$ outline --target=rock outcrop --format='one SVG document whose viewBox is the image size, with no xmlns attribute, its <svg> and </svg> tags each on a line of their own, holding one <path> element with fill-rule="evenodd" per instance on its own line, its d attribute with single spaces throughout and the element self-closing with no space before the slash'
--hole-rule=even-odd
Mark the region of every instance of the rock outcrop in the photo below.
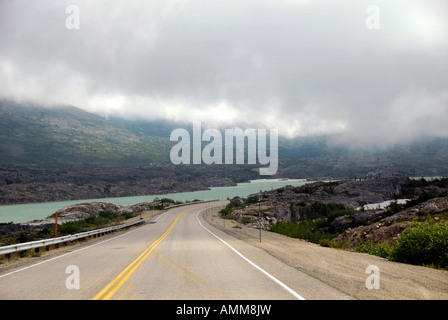
<svg viewBox="0 0 448 320">
<path fill-rule="evenodd" d="M 57 211 L 58 215 L 58 224 L 68 221 L 83 219 L 93 216 L 97 216 L 102 212 L 108 212 L 118 216 L 118 213 L 123 214 L 136 213 L 147 210 L 152 210 L 162 204 L 159 200 L 154 202 L 143 202 L 128 206 L 121 206 L 106 202 L 97 202 L 81 203 L 72 205 L 62 208 Z M 20 223 L 20 225 L 35 225 L 54 224 L 55 218 L 55 213 L 43 219 L 38 219 L 26 222 Z"/>
<path fill-rule="evenodd" d="M 429 215 L 437 220 L 440 219 L 448 220 L 448 197 L 442 197 L 429 200 L 423 203 L 381 219 L 373 223 L 371 220 L 365 221 L 365 225 L 360 226 L 352 225 L 335 238 L 333 241 L 340 244 L 347 244 L 353 247 L 359 242 L 363 242 L 369 238 L 375 243 L 387 242 L 392 243 L 399 239 L 400 235 L 415 219 L 420 220 L 425 218 Z M 380 217 L 386 210 L 381 210 L 375 213 Z M 353 216 L 355 219 L 358 215 Z"/>
<path fill-rule="evenodd" d="M 300 211 L 297 207 L 297 204 L 318 202 L 325 203 L 336 203 L 345 205 L 354 208 L 360 208 L 366 204 L 378 203 L 402 197 L 403 189 L 409 180 L 409 178 L 401 176 L 395 176 L 384 178 L 358 181 L 350 180 L 344 181 L 322 182 L 311 183 L 300 187 L 288 186 L 267 192 L 257 193 L 249 196 L 255 196 L 262 200 L 262 211 L 272 213 L 272 217 L 278 220 L 289 221 L 296 221 L 302 219 Z M 253 204 L 241 210 L 235 211 L 234 215 L 243 216 L 246 212 L 253 213 L 258 210 L 258 204 Z M 356 219 L 365 219 L 369 213 L 364 213 Z"/>
<path fill-rule="evenodd" d="M 376 242 L 387 242 L 391 243 L 397 240 L 402 232 L 412 223 L 413 219 L 422 219 L 430 215 L 437 219 L 448 220 L 448 181 L 444 180 L 435 183 L 413 180 L 399 175 L 385 178 L 362 180 L 333 181 L 328 183 L 320 182 L 309 184 L 299 187 L 288 186 L 275 190 L 250 195 L 247 199 L 233 199 L 236 209 L 231 213 L 235 218 L 249 226 L 257 228 L 261 225 L 265 229 L 269 229 L 271 225 L 280 220 L 290 222 L 326 217 L 326 215 L 317 216 L 312 211 L 310 216 L 306 216 L 306 212 L 300 212 L 304 208 L 314 210 L 313 204 L 324 204 L 328 205 L 341 204 L 351 209 L 345 214 L 330 220 L 332 224 L 312 230 L 339 234 L 333 242 L 348 244 L 353 247 L 359 242 L 371 238 Z M 404 210 L 398 203 L 397 199 L 413 196 L 417 204 Z M 392 208 L 379 208 L 376 204 L 369 210 L 363 209 L 366 204 L 382 203 L 390 201 Z M 431 199 L 424 202 L 426 196 Z M 257 201 L 248 201 L 252 197 Z"/>
<path fill-rule="evenodd" d="M 105 202 L 97 202 L 81 203 L 72 205 L 62 208 L 57 211 L 58 215 L 57 221 L 59 226 L 65 222 L 83 219 L 103 214 L 114 219 L 114 215 L 118 217 L 118 212 L 120 215 L 131 214 L 137 215 L 142 211 L 153 210 L 162 207 L 163 204 L 161 200 L 152 202 L 143 202 L 128 206 L 123 206 Z M 31 241 L 43 231 L 47 228 L 55 226 L 55 213 L 43 219 L 38 219 L 26 222 L 13 224 L 15 223 L 0 224 L 0 245 L 7 245 L 11 239 L 18 238 L 19 242 Z M 167 199 L 167 205 L 173 204 Z"/>
</svg>

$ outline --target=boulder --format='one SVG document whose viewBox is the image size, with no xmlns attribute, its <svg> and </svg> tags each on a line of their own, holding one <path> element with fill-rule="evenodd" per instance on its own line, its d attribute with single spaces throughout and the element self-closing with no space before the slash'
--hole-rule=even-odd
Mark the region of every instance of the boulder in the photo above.
<svg viewBox="0 0 448 320">
<path fill-rule="evenodd" d="M 82 203 L 68 206 L 61 209 L 57 211 L 58 215 L 58 219 L 65 220 L 73 220 L 82 219 L 97 215 L 102 211 L 110 211 L 118 214 L 120 207 L 114 204 L 105 202 L 92 202 L 90 203 Z M 47 217 L 47 219 L 54 217 L 52 216 Z"/>
</svg>

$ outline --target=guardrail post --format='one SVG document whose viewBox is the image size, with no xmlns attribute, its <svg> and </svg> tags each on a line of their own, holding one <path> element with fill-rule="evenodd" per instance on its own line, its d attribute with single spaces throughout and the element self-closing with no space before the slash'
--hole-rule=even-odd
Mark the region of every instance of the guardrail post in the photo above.
<svg viewBox="0 0 448 320">
<path fill-rule="evenodd" d="M 58 212 L 56 210 L 55 215 L 55 238 L 59 237 L 58 236 L 58 225 L 57 220 L 58 216 Z"/>
<path fill-rule="evenodd" d="M 51 247 L 58 248 L 62 245 L 68 245 L 68 243 L 76 239 L 80 239 L 93 236 L 91 235 L 98 236 L 110 233 L 118 229 L 127 228 L 132 225 L 138 224 L 144 222 L 142 219 L 137 221 L 123 224 L 123 225 L 95 230 L 91 232 L 86 232 L 77 234 L 74 236 L 65 236 L 57 238 L 33 241 L 29 242 L 11 245 L 4 246 L 0 246 L 0 256 L 5 256 L 8 260 L 11 256 L 11 253 L 17 253 L 29 251 L 35 249 L 36 253 L 40 252 L 40 247 L 44 248 L 48 251 Z M 57 219 L 55 213 L 55 222 Z"/>
</svg>

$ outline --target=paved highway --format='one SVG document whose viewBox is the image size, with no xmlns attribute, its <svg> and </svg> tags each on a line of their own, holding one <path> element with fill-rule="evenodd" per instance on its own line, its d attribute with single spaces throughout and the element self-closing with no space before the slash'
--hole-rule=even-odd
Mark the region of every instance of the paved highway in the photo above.
<svg viewBox="0 0 448 320">
<path fill-rule="evenodd" d="M 119 299 L 300 299 L 346 299 L 350 297 L 299 271 L 288 266 L 264 251 L 239 240 L 209 225 L 203 220 L 202 215 L 208 208 L 220 204 L 219 203 L 197 204 L 173 208 L 154 217 L 144 225 L 125 231 L 116 233 L 108 238 L 89 241 L 71 251 L 48 258 L 38 258 L 31 264 L 0 273 L 0 299 L 92 299 L 96 300 Z"/>
</svg>

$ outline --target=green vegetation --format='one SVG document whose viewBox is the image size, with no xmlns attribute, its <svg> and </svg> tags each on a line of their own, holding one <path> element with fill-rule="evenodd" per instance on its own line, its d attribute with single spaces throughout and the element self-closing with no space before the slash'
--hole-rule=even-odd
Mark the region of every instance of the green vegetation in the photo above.
<svg viewBox="0 0 448 320">
<path fill-rule="evenodd" d="M 180 201 L 175 201 L 172 199 L 168 198 L 164 198 L 160 199 L 157 197 L 155 199 L 154 197 L 154 202 L 159 202 L 159 205 L 154 207 L 154 210 L 162 210 L 166 207 L 173 205 L 181 204 L 184 202 Z"/>
<path fill-rule="evenodd" d="M 336 234 L 321 231 L 317 231 L 314 229 L 326 227 L 328 221 L 324 218 L 320 218 L 313 220 L 307 220 L 293 223 L 281 221 L 277 221 L 274 225 L 271 226 L 270 231 L 279 233 L 290 237 L 304 239 L 311 242 L 316 243 L 326 242 L 326 240 L 330 240 L 336 236 Z"/>
<path fill-rule="evenodd" d="M 233 218 L 231 214 L 235 210 L 240 209 L 252 204 L 258 203 L 259 198 L 256 196 L 250 196 L 252 197 L 248 197 L 245 201 L 241 202 L 240 200 L 235 198 L 230 201 L 226 206 L 225 208 L 220 211 L 222 217 L 226 219 L 231 219 Z"/>
<path fill-rule="evenodd" d="M 390 259 L 390 257 L 394 249 L 394 245 L 392 245 L 387 242 L 376 243 L 373 241 L 373 237 L 369 236 L 366 242 L 361 242 L 359 241 L 355 249 L 356 252 L 365 253 L 378 256 L 383 258 Z"/>
<path fill-rule="evenodd" d="M 399 240 L 392 244 L 386 243 L 374 243 L 372 238 L 356 247 L 356 251 L 366 253 L 383 257 L 393 261 L 439 268 L 448 268 L 448 223 L 443 221 L 437 221 L 430 216 L 422 221 L 414 221 L 412 225 L 403 232 Z"/>
<path fill-rule="evenodd" d="M 315 202 L 310 204 L 303 202 L 301 202 L 295 205 L 298 210 L 299 220 L 308 220 L 312 219 L 325 218 L 327 223 L 323 227 L 328 227 L 335 218 L 339 216 L 346 215 L 350 215 L 356 213 L 356 211 L 347 207 L 343 204 L 333 203 L 329 203 L 327 204 L 319 202 Z"/>
<path fill-rule="evenodd" d="M 146 165 L 150 163 L 168 163 L 170 146 L 169 135 L 162 137 L 147 134 L 141 129 L 129 124 L 110 121 L 104 119 L 96 115 L 74 107 L 51 108 L 35 107 L 25 107 L 0 100 L 0 137 L 2 141 L 0 148 L 0 158 L 3 164 L 35 164 L 44 163 L 54 165 L 102 164 L 127 166 L 132 165 Z"/>
<path fill-rule="evenodd" d="M 118 216 L 116 212 L 104 210 L 97 215 L 82 219 L 72 221 L 68 221 L 58 225 L 58 236 L 63 236 L 88 231 L 118 224 Z M 21 231 L 15 235 L 11 235 L 3 241 L 3 245 L 28 242 L 43 239 L 54 238 L 55 232 L 54 224 L 41 229 Z M 137 215 L 138 213 L 128 213 L 120 215 L 120 222 L 122 222 Z"/>
<path fill-rule="evenodd" d="M 401 235 L 400 239 L 391 244 L 386 242 L 375 243 L 373 237 L 369 237 L 366 241 L 359 241 L 353 251 L 375 255 L 393 261 L 438 268 L 448 269 L 448 223 L 444 221 L 437 221 L 430 216 L 422 221 L 413 221 L 412 225 L 405 230 Z M 299 238 L 328 247 L 332 247 L 340 249 L 349 249 L 347 245 L 339 244 L 338 245 L 330 240 L 337 235 L 332 233 L 316 231 L 317 228 L 323 228 L 328 222 L 323 218 L 292 223 L 279 221 L 271 227 L 270 231 L 280 233 L 290 237 Z"/>
<path fill-rule="evenodd" d="M 428 192 L 424 190 L 425 187 L 429 187 L 448 188 L 448 178 L 436 179 L 429 181 L 423 178 L 419 180 L 409 179 L 408 183 L 404 187 L 403 197 L 407 197 L 412 199 L 403 204 L 399 204 L 396 202 L 391 203 L 388 209 L 385 213 L 381 218 L 388 216 L 417 205 L 434 198 L 440 197 L 444 197 L 448 196 L 448 191 L 436 192 Z M 412 194 L 408 194 L 405 190 L 412 190 L 421 188 L 422 192 L 416 199 Z"/>
<path fill-rule="evenodd" d="M 411 228 L 406 229 L 402 234 L 395 247 L 391 255 L 392 260 L 415 264 L 430 265 L 444 268 L 448 268 L 448 223 L 444 222 L 437 222 L 429 216 L 427 219 L 421 222 L 414 222 Z"/>
<path fill-rule="evenodd" d="M 436 186 L 441 188 L 448 187 L 448 177 L 441 177 L 443 178 L 430 179 L 428 180 L 424 178 L 418 179 L 420 180 L 414 179 L 410 179 L 407 185 L 406 184 L 406 188 L 417 188 L 417 187 L 421 188 L 431 186 Z"/>
<path fill-rule="evenodd" d="M 310 204 L 302 202 L 297 204 L 292 205 L 292 211 L 295 212 L 294 216 L 298 217 L 299 221 L 290 222 L 278 221 L 270 227 L 270 231 L 280 233 L 291 237 L 303 239 L 316 243 L 328 243 L 328 241 L 336 236 L 336 234 L 325 231 L 336 217 L 344 215 L 350 215 L 356 212 L 342 204 L 332 203 L 326 204 L 318 202 Z M 240 209 L 252 204 L 258 203 L 258 196 L 250 196 L 243 203 L 237 199 L 232 199 L 226 207 L 221 210 L 221 216 L 228 219 L 233 217 L 232 212 L 237 209 Z M 248 218 L 243 218 L 243 223 Z"/>
<path fill-rule="evenodd" d="M 373 237 L 368 237 L 367 241 L 359 241 L 353 251 L 367 253 L 385 258 L 393 261 L 448 269 L 448 223 L 442 220 L 438 221 L 429 216 L 423 220 L 414 220 L 411 226 L 404 231 L 396 242 L 392 243 L 385 242 L 375 243 Z M 270 227 L 270 231 L 280 233 L 290 237 L 303 239 L 324 246 L 342 249 L 348 249 L 348 245 L 336 244 L 331 241 L 338 234 L 327 232 L 331 223 L 338 216 L 354 214 L 356 212 L 340 204 L 325 204 L 317 202 L 309 204 L 303 202 L 295 205 L 299 212 L 300 221 L 290 222 L 279 221 Z M 446 196 L 445 191 L 441 194 L 435 194 L 423 193 L 417 198 L 403 205 L 393 204 L 385 214 L 387 216 L 424 202 L 435 197 Z"/>
<path fill-rule="evenodd" d="M 300 221 L 294 222 L 277 221 L 274 225 L 271 226 L 270 231 L 280 233 L 291 237 L 303 239 L 315 243 L 327 246 L 330 240 L 336 236 L 336 234 L 327 231 L 335 218 L 341 216 L 354 214 L 356 211 L 342 204 L 334 203 L 327 203 L 315 202 L 310 204 L 303 202 L 294 205 L 291 209 L 297 211 L 295 216 L 298 216 Z"/>
<path fill-rule="evenodd" d="M 111 226 L 118 224 L 118 215 L 116 211 L 112 210 L 102 210 L 91 216 L 83 219 L 79 219 L 70 221 L 66 221 L 58 225 L 58 236 L 62 236 L 84 232 Z M 0 223 L 0 227 L 5 227 L 3 233 L 0 228 L 0 245 L 7 245 L 51 238 L 55 236 L 55 229 L 54 224 L 28 227 L 24 229 L 17 229 L 11 221 L 10 223 Z M 156 198 L 154 200 L 160 203 L 156 206 L 151 206 L 151 210 L 163 210 L 165 206 L 176 204 L 182 204 L 183 202 L 174 200 L 169 198 L 164 198 L 160 199 Z M 130 213 L 124 213 L 120 214 L 120 222 L 122 223 L 127 220 L 138 215 L 140 210 Z M 54 214 L 48 216 L 54 218 Z"/>
<path fill-rule="evenodd" d="M 355 250 L 361 252 L 379 256 L 394 261 L 432 267 L 448 269 L 448 223 L 443 220 L 448 214 L 444 212 L 438 219 L 443 218 L 440 222 L 429 216 L 423 220 L 414 220 L 411 226 L 401 233 L 400 238 L 396 242 L 392 243 L 385 242 L 375 243 L 371 237 L 364 241 L 357 244 Z M 392 203 L 386 212 L 375 220 L 381 219 L 425 202 L 431 199 L 448 196 L 447 191 L 437 192 L 428 192 L 423 188 L 430 187 L 448 188 L 448 178 L 436 179 L 428 181 L 423 178 L 419 180 L 410 179 L 404 190 L 416 189 L 421 188 L 422 192 L 418 197 L 411 200 L 404 204 Z"/>
<path fill-rule="evenodd" d="M 93 216 L 79 220 L 65 222 L 58 226 L 58 235 L 62 236 L 72 234 L 88 231 L 114 225 L 118 223 L 118 215 L 112 211 L 101 211 L 97 216 Z M 136 215 L 127 213 L 120 215 L 120 223 Z M 50 235 L 54 235 L 54 227 L 50 227 L 42 232 L 46 232 Z"/>
</svg>

